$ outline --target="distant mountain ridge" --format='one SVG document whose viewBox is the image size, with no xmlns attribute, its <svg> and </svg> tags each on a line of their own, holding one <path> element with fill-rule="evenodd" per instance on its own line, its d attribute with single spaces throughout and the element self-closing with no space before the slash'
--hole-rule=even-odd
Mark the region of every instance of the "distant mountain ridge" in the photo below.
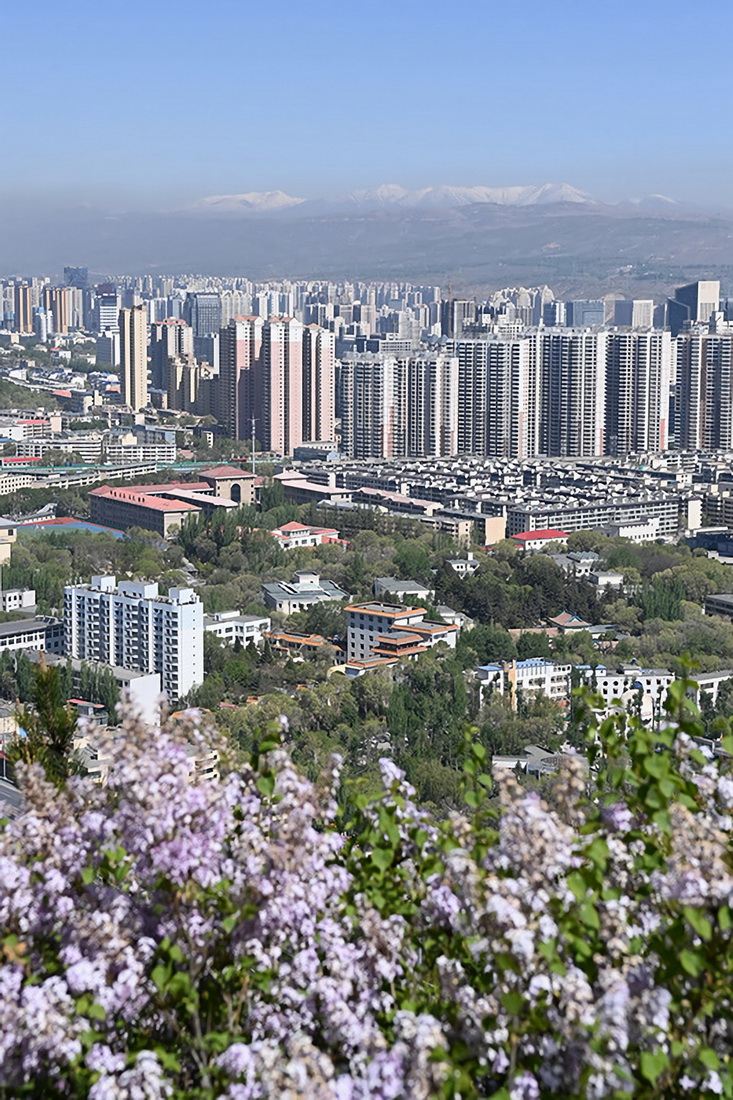
<svg viewBox="0 0 733 1100">
<path fill-rule="evenodd" d="M 369 189 L 356 190 L 334 199 L 306 199 L 288 194 L 282 190 L 206 196 L 185 208 L 188 212 L 202 214 L 267 214 L 298 209 L 298 213 L 320 213 L 336 211 L 385 210 L 435 210 L 455 208 L 478 204 L 490 204 L 504 206 L 534 206 L 560 203 L 593 204 L 598 200 L 567 183 L 550 183 L 501 187 L 444 185 L 410 189 L 395 183 L 385 183 Z"/>
</svg>

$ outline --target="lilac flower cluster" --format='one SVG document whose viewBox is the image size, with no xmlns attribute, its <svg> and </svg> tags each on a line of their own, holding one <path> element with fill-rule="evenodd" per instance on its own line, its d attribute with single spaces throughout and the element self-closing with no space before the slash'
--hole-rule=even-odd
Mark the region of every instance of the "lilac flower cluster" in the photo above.
<svg viewBox="0 0 733 1100">
<path fill-rule="evenodd" d="M 282 748 L 270 749 L 257 768 L 244 767 L 213 782 L 191 783 L 186 753 L 167 728 L 149 730 L 130 718 L 108 750 L 115 757 L 106 789 L 74 777 L 60 791 L 34 766 L 21 773 L 26 810 L 0 832 L 0 1091 L 87 1095 L 93 1099 L 197 1095 L 245 1100 L 284 1096 L 352 1100 L 504 1095 L 516 1100 L 555 1096 L 654 1095 L 665 1073 L 692 1096 L 728 1094 L 730 994 L 722 991 L 715 1011 L 691 1011 L 698 982 L 694 951 L 705 948 L 713 922 L 725 956 L 730 934 L 721 913 L 733 900 L 731 781 L 712 764 L 697 768 L 682 752 L 680 768 L 694 786 L 697 802 L 670 807 L 671 831 L 619 798 L 584 827 L 576 809 L 586 778 L 573 761 L 560 779 L 554 810 L 510 776 L 501 782 L 498 822 L 456 814 L 440 824 L 421 811 L 398 768 L 383 761 L 384 796 L 364 808 L 358 838 L 343 836 L 330 826 L 337 809 L 338 763 L 319 786 L 302 779 Z M 690 957 L 674 971 L 664 951 L 686 919 Z"/>
</svg>

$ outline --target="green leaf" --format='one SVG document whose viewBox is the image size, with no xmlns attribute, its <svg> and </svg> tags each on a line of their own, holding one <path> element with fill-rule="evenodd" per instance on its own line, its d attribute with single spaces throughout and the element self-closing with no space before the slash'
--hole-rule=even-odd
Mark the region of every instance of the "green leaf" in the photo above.
<svg viewBox="0 0 733 1100">
<path fill-rule="evenodd" d="M 721 931 L 726 931 L 730 929 L 732 921 L 730 908 L 722 905 L 718 913 L 718 923 Z"/>
<path fill-rule="evenodd" d="M 231 933 L 238 921 L 238 914 L 235 913 L 228 916 L 222 920 L 222 928 L 227 933 Z"/>
<path fill-rule="evenodd" d="M 579 918 L 584 925 L 597 931 L 600 927 L 600 921 L 598 913 L 592 900 L 588 900 L 581 905 L 579 909 Z"/>
<path fill-rule="evenodd" d="M 709 1048 L 703 1048 L 698 1055 L 700 1061 L 707 1069 L 716 1070 L 720 1067 L 720 1062 L 716 1052 Z"/>
<path fill-rule="evenodd" d="M 640 1064 L 641 1075 L 654 1086 L 661 1073 L 669 1066 L 669 1059 L 666 1052 L 660 1051 L 653 1052 L 647 1051 L 641 1051 Z"/>
<path fill-rule="evenodd" d="M 151 974 L 151 978 L 157 989 L 162 992 L 166 987 L 170 978 L 171 972 L 169 967 L 161 964 L 158 964 L 153 970 Z"/>
<path fill-rule="evenodd" d="M 689 906 L 685 906 L 682 911 L 685 917 L 692 927 L 704 941 L 709 941 L 712 937 L 712 927 L 711 923 L 705 915 L 698 909 Z"/>
<path fill-rule="evenodd" d="M 267 797 L 271 796 L 275 787 L 275 779 L 273 775 L 265 774 L 267 775 L 262 775 L 257 778 L 256 785 L 261 794 Z"/>
<path fill-rule="evenodd" d="M 502 993 L 500 997 L 501 1002 L 507 1012 L 513 1015 L 519 1015 L 522 1010 L 524 1002 L 522 996 L 516 991 Z"/>
<path fill-rule="evenodd" d="M 376 867 L 383 871 L 387 869 L 391 865 L 393 858 L 393 849 L 375 848 L 371 854 L 371 861 Z"/>
<path fill-rule="evenodd" d="M 87 1009 L 86 1015 L 91 1019 L 95 1019 L 102 1020 L 106 1018 L 106 1009 L 100 1004 L 95 1002 Z"/>
<path fill-rule="evenodd" d="M 680 963 L 684 970 L 693 977 L 697 977 L 705 968 L 705 963 L 702 955 L 698 952 L 686 948 L 681 951 L 679 958 Z"/>
</svg>

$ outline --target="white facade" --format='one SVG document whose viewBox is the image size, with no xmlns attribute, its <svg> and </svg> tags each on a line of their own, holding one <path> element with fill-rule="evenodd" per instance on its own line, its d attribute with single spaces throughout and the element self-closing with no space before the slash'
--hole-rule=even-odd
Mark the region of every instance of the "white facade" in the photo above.
<svg viewBox="0 0 733 1100">
<path fill-rule="evenodd" d="M 124 581 L 117 584 L 114 576 L 95 576 L 89 585 L 71 585 L 64 588 L 65 651 L 67 656 L 143 672 L 159 673 L 161 686 L 171 700 L 176 700 L 203 682 L 203 609 L 199 598 L 191 588 L 170 588 L 167 596 L 160 596 L 157 583 Z"/>
<path fill-rule="evenodd" d="M 526 660 L 480 666 L 473 671 L 481 687 L 482 702 L 489 695 L 493 693 L 510 696 L 513 709 L 517 709 L 520 698 L 541 694 L 556 703 L 565 704 L 570 700 L 572 666 L 568 664 L 557 664 L 541 658 L 531 658 Z"/>
<path fill-rule="evenodd" d="M 259 647 L 264 641 L 264 633 L 270 632 L 272 628 L 271 619 L 267 617 L 243 615 L 233 610 L 204 615 L 204 629 L 225 642 L 232 644 L 238 640 L 243 645 L 247 645 L 252 642 Z"/>
</svg>

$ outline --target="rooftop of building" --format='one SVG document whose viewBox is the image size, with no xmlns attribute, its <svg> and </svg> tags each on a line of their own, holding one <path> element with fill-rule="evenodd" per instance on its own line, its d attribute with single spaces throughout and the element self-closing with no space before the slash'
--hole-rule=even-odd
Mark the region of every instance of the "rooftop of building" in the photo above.
<svg viewBox="0 0 733 1100">
<path fill-rule="evenodd" d="M 563 539 L 568 537 L 568 533 L 558 529 L 546 528 L 548 529 L 540 529 L 529 531 L 520 532 L 510 536 L 513 540 L 528 541 L 533 541 L 539 539 Z"/>
<path fill-rule="evenodd" d="M 363 613 L 371 615 L 379 615 L 394 618 L 404 617 L 418 615 L 424 615 L 427 609 L 420 607 L 415 607 L 395 606 L 375 601 L 371 601 L 363 603 L 350 605 L 345 608 L 347 612 Z"/>
<path fill-rule="evenodd" d="M 19 620 L 7 622 L 0 622 L 0 638 L 11 637 L 20 634 L 33 634 L 53 626 L 61 625 L 63 620 L 48 616 L 39 616 L 32 618 L 27 618 Z"/>
<path fill-rule="evenodd" d="M 137 488 L 102 486 L 95 489 L 90 490 L 89 496 L 113 500 L 122 503 L 131 504 L 159 512 L 175 513 L 182 512 L 196 512 L 201 511 L 197 506 L 187 501 L 180 501 L 160 498 L 144 492 Z"/>
<path fill-rule="evenodd" d="M 231 465 L 221 465 L 200 472 L 200 477 L 227 480 L 234 478 L 255 480 L 255 475 L 250 472 Z"/>
</svg>

